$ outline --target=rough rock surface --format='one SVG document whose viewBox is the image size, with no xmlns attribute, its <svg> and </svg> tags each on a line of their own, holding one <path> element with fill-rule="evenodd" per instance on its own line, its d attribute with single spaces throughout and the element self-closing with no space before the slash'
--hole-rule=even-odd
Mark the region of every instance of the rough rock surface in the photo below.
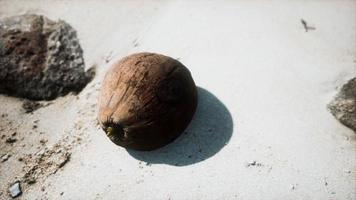
<svg viewBox="0 0 356 200">
<path fill-rule="evenodd" d="M 333 101 L 329 104 L 329 108 L 332 114 L 342 123 L 356 132 L 356 77 L 347 82 L 341 89 L 339 93 Z"/>
<path fill-rule="evenodd" d="M 37 15 L 20 15 L 0 20 L 0 93 L 36 100 L 49 100 L 66 94 L 72 91 L 77 93 L 92 79 L 92 72 L 85 72 L 82 47 L 80 47 L 76 32 L 70 25 L 61 20 L 55 22 L 43 16 Z"/>
</svg>

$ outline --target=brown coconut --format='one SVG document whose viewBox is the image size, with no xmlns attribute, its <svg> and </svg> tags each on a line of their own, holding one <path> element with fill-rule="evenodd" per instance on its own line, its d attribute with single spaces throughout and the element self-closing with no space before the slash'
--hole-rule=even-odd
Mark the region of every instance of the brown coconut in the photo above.
<svg viewBox="0 0 356 200">
<path fill-rule="evenodd" d="M 172 58 L 163 55 L 151 53 L 139 53 L 125 57 L 111 66 L 104 79 L 100 93 L 99 102 L 99 114 L 98 118 L 101 126 L 108 136 L 115 144 L 128 148 L 138 150 L 152 150 L 163 146 L 171 142 L 175 139 L 183 132 L 190 122 L 193 116 L 197 106 L 197 89 L 190 72 L 183 64 Z"/>
</svg>

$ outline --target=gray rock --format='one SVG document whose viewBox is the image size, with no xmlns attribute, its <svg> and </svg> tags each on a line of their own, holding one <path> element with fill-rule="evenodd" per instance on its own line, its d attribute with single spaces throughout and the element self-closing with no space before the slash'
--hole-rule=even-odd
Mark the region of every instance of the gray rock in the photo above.
<svg viewBox="0 0 356 200">
<path fill-rule="evenodd" d="M 356 132 L 356 77 L 347 82 L 341 89 L 337 96 L 334 99 L 328 106 L 331 112 L 341 123 L 350 128 Z"/>
<path fill-rule="evenodd" d="M 83 52 L 80 46 L 75 30 L 68 24 L 61 20 L 56 22 L 40 15 L 21 15 L 0 20 L 0 93 L 36 100 L 50 100 L 69 93 L 70 92 L 80 92 L 91 79 L 93 76 L 93 72 L 85 72 L 85 67 L 83 57 Z"/>
<path fill-rule="evenodd" d="M 10 185 L 9 192 L 11 197 L 14 198 L 15 198 L 21 195 L 22 193 L 20 183 L 18 180 L 17 182 L 15 182 L 11 187 Z"/>
</svg>

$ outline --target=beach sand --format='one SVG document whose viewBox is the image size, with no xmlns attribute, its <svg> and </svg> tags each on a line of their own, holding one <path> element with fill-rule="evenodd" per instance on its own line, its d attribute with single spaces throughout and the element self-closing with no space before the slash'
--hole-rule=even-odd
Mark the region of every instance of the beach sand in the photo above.
<svg viewBox="0 0 356 200">
<path fill-rule="evenodd" d="M 23 193 L 19 199 L 163 199 L 167 200 L 194 199 L 210 200 L 217 199 L 292 199 L 356 199 L 356 136 L 354 132 L 337 121 L 326 107 L 343 84 L 356 75 L 356 1 L 258 1 L 143 1 L 133 0 L 79 1 L 0 0 L 0 18 L 22 14 L 42 14 L 53 20 L 63 19 L 76 29 L 82 47 L 87 68 L 96 66 L 96 77 L 77 95 L 71 94 L 49 102 L 41 101 L 41 107 L 31 113 L 24 113 L 23 99 L 0 95 L 0 151 L 2 158 L 0 165 L 0 199 L 9 199 L 8 189 L 15 181 L 20 181 Z M 199 90 L 199 105 L 193 121 L 182 136 L 168 146 L 153 152 L 142 152 L 128 151 L 111 143 L 97 123 L 97 99 L 102 79 L 110 64 L 127 55 L 135 52 L 154 52 L 164 54 L 180 60 L 191 72 Z M 306 31 L 301 23 L 302 19 L 316 29 Z"/>
</svg>

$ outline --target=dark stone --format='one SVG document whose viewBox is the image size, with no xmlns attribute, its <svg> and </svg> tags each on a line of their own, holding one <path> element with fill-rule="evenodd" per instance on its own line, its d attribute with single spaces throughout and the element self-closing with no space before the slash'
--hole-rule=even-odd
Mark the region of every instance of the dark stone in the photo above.
<svg viewBox="0 0 356 200">
<path fill-rule="evenodd" d="M 80 46 L 75 30 L 68 24 L 61 20 L 56 22 L 40 15 L 20 15 L 0 20 L 0 93 L 36 100 L 50 100 L 60 96 L 66 95 L 70 92 L 80 92 L 93 77 L 92 73 L 85 72 L 83 56 L 83 52 Z"/>
<path fill-rule="evenodd" d="M 334 99 L 328 106 L 331 112 L 341 123 L 350 128 L 354 131 L 356 132 L 356 77 L 347 82 L 341 89 L 337 96 Z"/>
</svg>

